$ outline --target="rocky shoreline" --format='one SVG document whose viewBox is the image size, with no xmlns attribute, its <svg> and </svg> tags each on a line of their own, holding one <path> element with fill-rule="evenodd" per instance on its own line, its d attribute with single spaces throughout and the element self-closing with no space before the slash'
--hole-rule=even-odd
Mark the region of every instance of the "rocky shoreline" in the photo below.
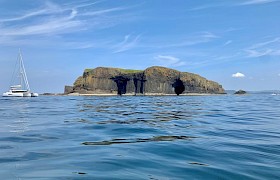
<svg viewBox="0 0 280 180">
<path fill-rule="evenodd" d="M 60 95 L 67 96 L 118 96 L 115 94 L 86 94 L 74 93 L 70 93 L 68 94 L 62 94 L 52 95 L 55 96 L 62 96 Z M 178 96 L 175 94 L 167 94 L 155 93 L 139 94 L 137 95 L 129 93 L 130 94 L 124 94 L 121 96 Z M 181 95 L 182 96 L 207 96 L 220 95 L 224 95 L 222 94 L 215 94 L 199 93 L 186 93 Z M 47 94 L 46 96 L 48 96 Z"/>
</svg>

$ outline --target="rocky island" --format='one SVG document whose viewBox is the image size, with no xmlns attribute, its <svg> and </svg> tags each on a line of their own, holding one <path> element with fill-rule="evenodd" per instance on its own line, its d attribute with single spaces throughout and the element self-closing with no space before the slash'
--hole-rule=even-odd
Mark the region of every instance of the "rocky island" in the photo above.
<svg viewBox="0 0 280 180">
<path fill-rule="evenodd" d="M 243 90 L 239 90 L 234 93 L 236 95 L 242 95 L 247 94 L 247 92 Z"/>
<path fill-rule="evenodd" d="M 148 68 L 144 70 L 133 70 L 116 68 L 98 67 L 94 69 L 85 69 L 83 75 L 77 78 L 77 79 L 72 86 L 65 86 L 65 94 L 69 94 L 94 95 L 124 95 L 122 94 L 131 95 L 185 95 L 193 93 L 200 94 L 224 94 L 225 92 L 221 85 L 213 81 L 208 80 L 198 75 L 191 73 L 186 72 L 182 72 L 172 69 L 157 66 L 153 66 Z"/>
</svg>

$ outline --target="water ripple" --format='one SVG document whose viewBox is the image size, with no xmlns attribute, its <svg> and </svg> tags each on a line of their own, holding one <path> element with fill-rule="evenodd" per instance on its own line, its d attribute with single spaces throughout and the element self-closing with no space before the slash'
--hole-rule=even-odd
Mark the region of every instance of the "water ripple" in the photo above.
<svg viewBox="0 0 280 180">
<path fill-rule="evenodd" d="M 65 97 L 61 96 L 30 98 L 0 98 L 0 154 L 0 174 L 2 179 L 279 179 L 280 175 L 280 131 L 280 96 L 260 95 L 236 96 L 231 95 L 219 96 L 184 96 L 126 97 Z"/>
<path fill-rule="evenodd" d="M 81 144 L 86 145 L 104 145 L 121 144 L 135 143 L 152 142 L 168 141 L 181 140 L 190 140 L 195 138 L 197 137 L 185 136 L 158 136 L 150 138 L 146 138 L 128 139 L 113 139 L 109 141 L 90 142 L 84 142 Z"/>
</svg>

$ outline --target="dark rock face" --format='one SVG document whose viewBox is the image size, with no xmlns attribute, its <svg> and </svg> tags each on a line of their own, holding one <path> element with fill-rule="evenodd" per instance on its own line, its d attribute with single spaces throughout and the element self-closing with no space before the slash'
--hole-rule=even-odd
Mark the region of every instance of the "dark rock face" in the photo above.
<svg viewBox="0 0 280 180">
<path fill-rule="evenodd" d="M 247 92 L 243 90 L 239 90 L 234 93 L 234 94 L 238 95 L 242 95 L 247 93 Z"/>
<path fill-rule="evenodd" d="M 177 94 L 177 95 L 189 93 L 202 93 L 221 94 L 225 93 L 224 89 L 217 83 L 206 79 L 198 75 L 190 73 L 184 72 L 180 72 L 176 70 L 162 67 L 150 67 L 143 71 L 133 70 L 129 70 L 114 68 L 106 68 L 100 67 L 93 69 L 87 70 L 76 80 L 72 89 L 69 87 L 65 88 L 65 93 L 73 92 L 77 92 L 83 94 L 120 94 L 118 95 L 127 94 L 139 95 L 144 94 Z"/>
<path fill-rule="evenodd" d="M 65 94 L 68 94 L 73 92 L 74 91 L 73 86 L 65 86 L 64 91 Z"/>
</svg>

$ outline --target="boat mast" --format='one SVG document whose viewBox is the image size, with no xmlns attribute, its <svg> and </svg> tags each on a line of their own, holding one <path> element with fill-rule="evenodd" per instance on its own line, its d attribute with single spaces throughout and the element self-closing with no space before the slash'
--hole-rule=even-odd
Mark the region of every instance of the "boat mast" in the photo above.
<svg viewBox="0 0 280 180">
<path fill-rule="evenodd" d="M 19 56 L 20 66 L 21 80 L 21 86 L 22 84 L 22 78 L 24 82 L 27 90 L 30 91 L 30 89 L 26 73 L 23 62 L 23 60 L 20 49 L 19 50 Z"/>
</svg>

